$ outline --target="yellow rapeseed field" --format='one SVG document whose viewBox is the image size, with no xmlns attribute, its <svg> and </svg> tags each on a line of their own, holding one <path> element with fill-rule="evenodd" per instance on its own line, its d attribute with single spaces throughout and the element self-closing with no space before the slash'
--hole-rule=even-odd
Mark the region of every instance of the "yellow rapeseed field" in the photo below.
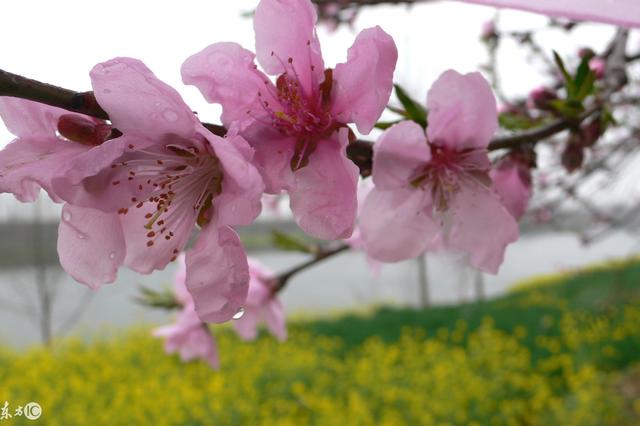
<svg viewBox="0 0 640 426">
<path fill-rule="evenodd" d="M 288 342 L 282 344 L 264 334 L 255 343 L 242 343 L 227 329 L 216 329 L 222 364 L 221 371 L 212 371 L 204 362 L 181 363 L 177 357 L 164 355 L 161 342 L 151 337 L 149 328 L 139 328 L 93 342 L 65 341 L 51 350 L 37 348 L 21 353 L 5 350 L 0 353 L 0 404 L 7 400 L 12 408 L 36 400 L 42 407 L 42 417 L 34 422 L 23 417 L 0 420 L 0 424 L 95 425 L 539 425 L 593 426 L 640 424 L 640 399 L 618 391 L 625 372 L 614 368 L 621 356 L 633 357 L 633 345 L 640 345 L 640 302 L 635 300 L 599 313 L 568 310 L 566 301 L 552 300 L 529 285 L 527 295 L 519 299 L 523 307 L 552 303 L 562 312 L 558 317 L 540 317 L 540 324 L 552 323 L 551 332 L 532 336 L 527 326 L 519 325 L 508 332 L 499 328 L 489 314 L 472 327 L 467 321 L 458 318 L 452 326 L 429 330 L 419 327 L 406 327 L 392 341 L 373 335 L 354 345 L 339 336 L 315 334 L 303 324 L 292 328 Z"/>
</svg>

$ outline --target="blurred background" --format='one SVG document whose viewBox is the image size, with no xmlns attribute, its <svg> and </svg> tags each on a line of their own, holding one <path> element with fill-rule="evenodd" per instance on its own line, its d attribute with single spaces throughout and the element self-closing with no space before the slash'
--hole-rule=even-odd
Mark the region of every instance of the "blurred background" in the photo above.
<svg viewBox="0 0 640 426">
<path fill-rule="evenodd" d="M 151 309 L 135 302 L 141 286 L 159 289 L 170 287 L 176 265 L 146 276 L 122 269 L 116 282 L 95 292 L 73 281 L 58 265 L 56 242 L 60 208 L 44 196 L 35 204 L 20 204 L 9 194 L 0 194 L 0 403 L 7 399 L 12 407 L 34 400 L 43 406 L 42 424 L 595 424 L 640 424 L 640 264 L 635 260 L 640 252 L 637 213 L 640 190 L 636 151 L 606 175 L 607 184 L 589 183 L 585 191 L 590 208 L 553 187 L 554 177 L 534 170 L 536 195 L 521 223 L 521 239 L 508 247 L 505 261 L 496 277 L 467 268 L 462 260 L 445 254 L 384 266 L 378 275 L 372 273 L 362 252 L 348 251 L 296 275 L 280 296 L 290 321 L 290 340 L 283 345 L 264 335 L 255 343 L 240 343 L 225 326 L 212 328 L 218 339 L 223 368 L 218 373 L 197 362 L 183 366 L 177 357 L 163 354 L 161 343 L 149 337 L 152 327 L 170 322 L 175 312 Z M 103 4 L 65 0 L 50 2 L 27 0 L 4 4 L 0 38 L 0 69 L 79 91 L 90 90 L 88 71 L 97 63 L 120 55 L 140 58 L 164 81 L 176 88 L 203 120 L 219 123 L 220 108 L 206 103 L 195 88 L 182 85 L 179 72 L 182 61 L 214 41 L 235 41 L 252 50 L 254 45 L 251 14 L 258 1 L 110 2 Z M 416 99 L 424 100 L 429 86 L 443 70 L 498 70 L 499 90 L 508 99 L 525 98 L 533 88 L 550 83 L 548 59 L 553 48 L 564 58 L 576 58 L 579 47 L 603 51 L 616 31 L 614 26 L 582 23 L 570 31 L 540 15 L 445 1 L 362 8 L 350 24 L 321 23 L 318 30 L 327 66 L 345 61 L 348 48 L 359 30 L 378 24 L 395 38 L 400 56 L 394 79 Z M 250 255 L 275 271 L 284 271 L 308 258 L 307 254 L 281 250 L 272 245 L 272 230 L 298 235 L 283 198 L 275 209 L 266 209 L 256 224 L 239 231 Z M 514 38 L 505 37 L 494 54 L 480 38 L 485 22 L 494 21 L 502 33 L 533 32 L 540 54 Z M 553 167 L 553 149 L 541 150 L 539 168 Z M 630 31 L 629 54 L 640 51 L 640 31 Z M 631 107 L 630 129 L 638 125 L 637 92 Z M 0 147 L 12 141 L 12 135 L 0 124 Z M 623 212 L 625 220 L 602 220 Z M 628 68 L 637 79 L 638 69 Z"/>
</svg>

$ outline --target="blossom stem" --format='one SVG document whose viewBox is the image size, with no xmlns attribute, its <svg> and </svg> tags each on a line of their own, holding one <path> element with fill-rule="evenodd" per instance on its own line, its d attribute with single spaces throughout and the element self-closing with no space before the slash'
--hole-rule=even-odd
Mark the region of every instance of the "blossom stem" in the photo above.
<svg viewBox="0 0 640 426">
<path fill-rule="evenodd" d="M 293 267 L 292 268 L 277 275 L 273 279 L 273 283 L 272 292 L 273 294 L 277 293 L 283 289 L 291 278 L 298 273 L 324 260 L 334 256 L 351 248 L 348 244 L 342 244 L 331 249 L 319 248 L 312 258 Z"/>
<path fill-rule="evenodd" d="M 102 119 L 108 119 L 108 115 L 98 104 L 92 92 L 78 92 L 41 82 L 8 72 L 0 69 L 0 96 L 12 96 L 37 102 Z M 575 120 L 559 119 L 545 126 L 521 132 L 513 135 L 494 138 L 489 145 L 488 149 L 493 150 L 509 148 L 528 143 L 534 143 L 565 130 L 587 118 L 599 110 L 599 107 L 594 107 L 584 113 Z M 347 155 L 360 169 L 360 174 L 365 177 L 371 175 L 373 152 L 373 143 L 361 139 L 350 144 L 347 148 Z M 202 123 L 206 128 L 218 136 L 224 136 L 226 130 L 223 126 L 209 123 Z"/>
</svg>

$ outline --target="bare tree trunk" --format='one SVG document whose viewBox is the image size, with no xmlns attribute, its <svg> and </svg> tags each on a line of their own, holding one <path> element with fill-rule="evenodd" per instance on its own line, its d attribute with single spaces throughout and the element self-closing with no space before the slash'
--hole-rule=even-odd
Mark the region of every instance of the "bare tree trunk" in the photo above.
<svg viewBox="0 0 640 426">
<path fill-rule="evenodd" d="M 48 280 L 47 271 L 47 264 L 45 255 L 44 236 L 44 229 L 42 221 L 41 202 L 39 198 L 34 204 L 33 239 L 34 266 L 35 270 L 35 282 L 38 298 L 38 311 L 41 339 L 43 344 L 49 346 L 52 336 L 52 295 Z"/>
<path fill-rule="evenodd" d="M 424 309 L 430 306 L 429 291 L 428 281 L 427 266 L 426 255 L 422 255 L 417 257 L 418 269 L 418 281 L 420 293 L 420 305 L 422 309 Z"/>
</svg>

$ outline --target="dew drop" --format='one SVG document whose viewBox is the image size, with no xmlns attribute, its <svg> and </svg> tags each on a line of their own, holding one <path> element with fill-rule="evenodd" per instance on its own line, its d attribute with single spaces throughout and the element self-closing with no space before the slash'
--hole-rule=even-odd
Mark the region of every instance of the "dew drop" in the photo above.
<svg viewBox="0 0 640 426">
<path fill-rule="evenodd" d="M 104 90 L 103 88 L 103 93 L 108 94 L 112 93 L 111 92 L 111 90 L 107 88 L 105 88 Z"/>
<path fill-rule="evenodd" d="M 164 111 L 163 115 L 165 119 L 171 122 L 175 122 L 178 118 L 178 114 L 175 111 L 168 109 Z"/>
<path fill-rule="evenodd" d="M 116 252 L 111 252 L 109 255 L 109 259 L 111 259 L 111 260 L 115 259 L 116 255 Z"/>
<path fill-rule="evenodd" d="M 232 318 L 233 320 L 237 320 L 241 319 L 244 315 L 245 313 L 245 309 L 241 307 L 233 316 Z"/>
<path fill-rule="evenodd" d="M 70 212 L 66 211 L 64 211 L 62 215 L 63 219 L 63 220 L 68 222 L 70 221 L 72 216 Z"/>
<path fill-rule="evenodd" d="M 84 233 L 78 232 L 77 234 L 77 238 L 81 239 L 81 240 L 86 238 L 86 235 Z"/>
</svg>

